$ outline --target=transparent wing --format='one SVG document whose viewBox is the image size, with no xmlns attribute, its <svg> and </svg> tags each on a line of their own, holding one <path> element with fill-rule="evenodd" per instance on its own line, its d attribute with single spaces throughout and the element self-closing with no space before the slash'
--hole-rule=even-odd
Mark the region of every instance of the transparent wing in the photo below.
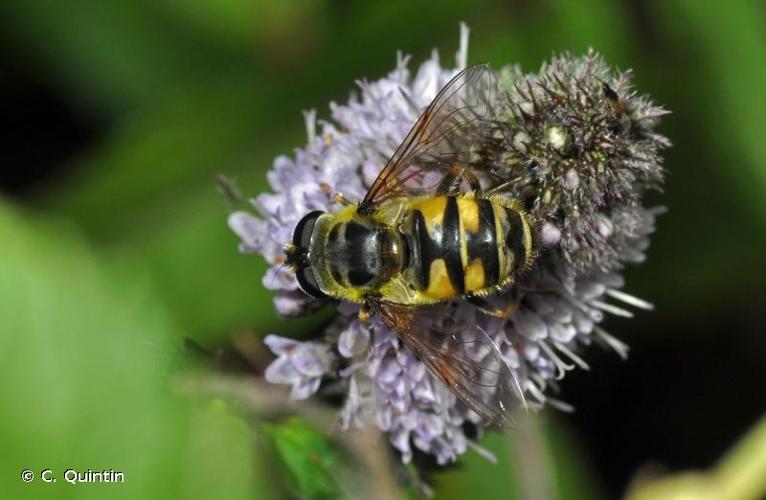
<svg viewBox="0 0 766 500">
<path fill-rule="evenodd" d="M 433 317 L 431 307 L 412 307 L 382 302 L 372 306 L 382 319 L 428 368 L 439 379 L 458 397 L 477 413 L 487 425 L 492 425 L 504 429 L 514 425 L 514 416 L 527 411 L 525 399 L 519 383 L 497 347 L 482 328 L 475 324 L 458 324 L 446 331 L 431 324 Z"/>
<path fill-rule="evenodd" d="M 459 73 L 443 87 L 421 115 L 374 182 L 360 205 L 360 211 L 372 211 L 377 204 L 392 197 L 400 196 L 412 190 L 422 191 L 417 186 L 417 182 L 425 172 L 436 170 L 446 174 L 455 162 L 466 167 L 485 130 L 494 111 L 497 94 L 497 80 L 487 64 L 479 64 L 468 67 Z"/>
</svg>

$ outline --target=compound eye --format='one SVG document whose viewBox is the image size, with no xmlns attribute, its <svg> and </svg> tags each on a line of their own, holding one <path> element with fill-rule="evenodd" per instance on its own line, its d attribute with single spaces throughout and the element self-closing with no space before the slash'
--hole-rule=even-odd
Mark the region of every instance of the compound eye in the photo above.
<svg viewBox="0 0 766 500">
<path fill-rule="evenodd" d="M 316 221 L 320 215 L 325 213 L 322 211 L 312 211 L 303 217 L 298 223 L 295 228 L 293 236 L 293 245 L 299 248 L 308 248 Z"/>
<path fill-rule="evenodd" d="M 304 266 L 295 271 L 297 281 L 301 290 L 308 295 L 315 298 L 324 298 L 328 296 L 320 289 L 313 272 L 310 266 Z"/>
</svg>

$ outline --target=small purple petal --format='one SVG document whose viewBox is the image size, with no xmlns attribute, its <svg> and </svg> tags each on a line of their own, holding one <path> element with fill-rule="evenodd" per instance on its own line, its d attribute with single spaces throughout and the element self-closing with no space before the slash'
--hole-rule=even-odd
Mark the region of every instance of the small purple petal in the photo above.
<svg viewBox="0 0 766 500">
<path fill-rule="evenodd" d="M 396 381 L 398 377 L 401 372 L 401 369 L 397 362 L 393 360 L 387 360 L 383 362 L 376 375 L 376 378 L 379 383 L 386 384 L 390 384 Z"/>
<path fill-rule="evenodd" d="M 541 232 L 541 239 L 543 246 L 548 247 L 552 247 L 556 245 L 560 242 L 561 238 L 561 233 L 560 229 L 553 224 L 549 222 L 544 222 Z"/>
<path fill-rule="evenodd" d="M 228 220 L 229 227 L 239 236 L 242 241 L 240 248 L 243 252 L 247 253 L 261 251 L 263 247 L 263 237 L 265 233 L 266 222 L 253 216 L 246 212 L 239 211 L 229 215 Z"/>
<path fill-rule="evenodd" d="M 338 350 L 341 355 L 349 358 L 361 352 L 369 346 L 369 331 L 361 326 L 358 321 L 352 321 L 348 328 L 343 331 L 339 337 L 338 342 Z"/>
<path fill-rule="evenodd" d="M 429 381 L 425 380 L 418 383 L 413 387 L 412 394 L 414 398 L 420 400 L 428 402 L 436 402 L 436 397 Z"/>
<path fill-rule="evenodd" d="M 269 347 L 274 354 L 279 355 L 290 351 L 296 347 L 300 343 L 293 339 L 282 337 L 275 335 L 267 335 L 263 340 L 265 344 Z"/>
<path fill-rule="evenodd" d="M 278 266 L 273 266 L 268 269 L 262 280 L 264 287 L 271 290 L 297 290 L 298 286 L 294 273 L 289 267 L 282 265 Z"/>
<path fill-rule="evenodd" d="M 312 378 L 310 379 L 301 379 L 298 383 L 294 384 L 290 393 L 290 398 L 298 400 L 305 399 L 314 394 L 320 386 L 321 378 Z"/>
<path fill-rule="evenodd" d="M 286 357 L 279 357 L 268 366 L 265 372 L 265 378 L 268 382 L 278 384 L 292 384 L 298 382 L 301 376 L 295 369 Z"/>
<path fill-rule="evenodd" d="M 306 311 L 308 305 L 312 300 L 298 290 L 280 290 L 276 295 L 273 302 L 276 310 L 280 315 L 289 317 L 298 315 Z"/>
<path fill-rule="evenodd" d="M 527 310 L 518 310 L 512 317 L 513 323 L 520 334 L 531 340 L 537 340 L 546 338 L 548 334 L 548 330 L 544 321 L 534 312 Z"/>
<path fill-rule="evenodd" d="M 305 342 L 299 344 L 289 355 L 291 363 L 304 377 L 321 377 L 329 368 L 329 356 L 328 347 L 311 342 Z"/>
</svg>

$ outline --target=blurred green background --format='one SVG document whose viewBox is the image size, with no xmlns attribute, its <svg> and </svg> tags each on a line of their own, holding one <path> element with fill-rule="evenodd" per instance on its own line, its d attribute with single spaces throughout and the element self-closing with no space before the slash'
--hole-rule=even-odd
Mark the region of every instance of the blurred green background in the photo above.
<svg viewBox="0 0 766 500">
<path fill-rule="evenodd" d="M 243 332 L 299 335 L 320 320 L 278 320 L 260 281 L 266 266 L 259 258 L 237 255 L 237 239 L 226 227 L 227 206 L 213 183 L 217 170 L 233 176 L 247 195 L 266 190 L 265 174 L 276 154 L 287 153 L 306 142 L 301 110 L 316 108 L 320 118 L 329 116 L 328 102 L 346 99 L 358 77 L 378 78 L 393 68 L 397 48 L 412 55 L 416 65 L 438 47 L 445 65 L 452 65 L 461 20 L 471 27 L 469 62 L 518 63 L 531 73 L 555 52 L 597 49 L 616 68 L 634 68 L 636 88 L 672 111 L 659 128 L 675 144 L 667 153 L 668 180 L 665 194 L 652 196 L 652 203 L 667 205 L 645 265 L 627 270 L 627 291 L 655 303 L 656 310 L 628 321 L 610 319 L 606 327 L 633 347 L 628 362 L 595 347 L 585 354 L 593 371 L 569 374 L 560 397 L 576 406 L 576 413 L 545 412 L 541 462 L 547 470 L 550 498 L 619 498 L 639 471 L 654 468 L 670 472 L 711 466 L 766 410 L 764 307 L 766 303 L 766 137 L 766 6 L 765 2 L 557 0 L 400 2 L 204 0 L 4 0 L 0 5 L 0 105 L 3 127 L 0 151 L 0 493 L 3 498 L 280 498 L 287 495 L 334 496 L 345 489 L 332 468 L 346 459 L 328 438 L 293 421 L 253 422 L 237 405 L 220 398 L 188 397 L 174 389 L 175 376 L 223 364 L 242 368 Z M 497 466 L 470 452 L 459 465 L 432 475 L 437 498 L 521 498 L 523 488 L 508 440 L 493 435 L 481 442 L 499 455 Z M 69 467 L 124 470 L 127 482 L 114 485 L 24 484 L 19 477 L 21 469 L 62 471 Z"/>
</svg>

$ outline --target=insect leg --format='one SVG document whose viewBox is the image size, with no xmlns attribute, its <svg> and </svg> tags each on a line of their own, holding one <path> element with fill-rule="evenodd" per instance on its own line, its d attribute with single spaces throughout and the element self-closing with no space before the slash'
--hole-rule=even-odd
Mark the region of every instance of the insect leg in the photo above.
<svg viewBox="0 0 766 500">
<path fill-rule="evenodd" d="M 454 192 L 457 184 L 459 184 L 460 169 L 459 164 L 455 163 L 450 166 L 447 173 L 441 181 L 437 189 L 437 195 L 441 195 L 450 194 Z"/>
<path fill-rule="evenodd" d="M 352 202 L 345 197 L 342 193 L 338 192 L 337 192 L 332 195 L 332 201 L 341 205 L 342 206 L 347 206 L 353 204 L 353 202 Z"/>
<path fill-rule="evenodd" d="M 453 163 L 449 168 L 447 173 L 440 183 L 437 189 L 437 195 L 453 194 L 457 193 L 459 186 L 463 179 L 468 181 L 472 191 L 477 192 L 481 192 L 481 186 L 478 179 L 474 173 L 467 168 L 458 163 Z"/>
<path fill-rule="evenodd" d="M 371 313 L 371 308 L 367 303 L 363 303 L 360 308 L 358 315 L 358 319 L 364 326 L 368 323 Z"/>
<path fill-rule="evenodd" d="M 219 172 L 215 174 L 216 182 L 219 190 L 223 193 L 231 207 L 234 209 L 245 205 L 245 200 L 233 179 L 224 175 Z"/>
<path fill-rule="evenodd" d="M 484 192 L 485 196 L 490 196 L 504 191 L 516 182 L 516 180 L 510 180 L 512 181 L 505 182 L 496 186 L 495 186 L 488 190 Z"/>
<path fill-rule="evenodd" d="M 463 168 L 461 175 L 468 181 L 472 191 L 477 193 L 481 193 L 482 189 L 478 178 L 472 171 L 466 168 Z"/>
<path fill-rule="evenodd" d="M 506 319 L 518 309 L 520 302 L 516 300 L 511 301 L 507 307 L 503 308 L 496 308 L 485 299 L 483 297 L 472 295 L 467 295 L 465 300 L 476 307 L 480 311 L 485 314 L 502 319 Z"/>
</svg>

